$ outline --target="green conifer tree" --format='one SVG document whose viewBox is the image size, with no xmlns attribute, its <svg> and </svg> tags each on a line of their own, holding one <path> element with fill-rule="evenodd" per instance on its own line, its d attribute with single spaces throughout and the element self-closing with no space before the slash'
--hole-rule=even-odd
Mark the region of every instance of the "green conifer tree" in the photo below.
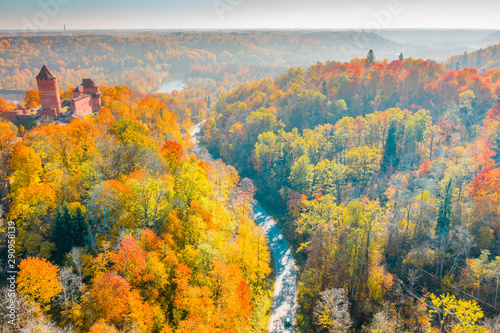
<svg viewBox="0 0 500 333">
<path fill-rule="evenodd" d="M 384 173 L 397 167 L 399 160 L 397 154 L 397 124 L 394 120 L 389 127 L 385 145 L 384 146 L 384 154 L 382 160 L 380 172 Z"/>
<path fill-rule="evenodd" d="M 326 81 L 323 81 L 322 88 L 322 94 L 327 97 L 328 97 L 328 91 Z"/>
<path fill-rule="evenodd" d="M 54 225 L 52 233 L 54 242 L 56 246 L 56 249 L 54 258 L 56 262 L 60 263 L 64 260 L 64 255 L 71 250 L 72 236 L 72 227 L 73 221 L 66 201 L 63 205 L 58 208 L 56 213 Z"/>
<path fill-rule="evenodd" d="M 374 53 L 372 49 L 370 49 L 367 55 L 367 58 L 365 62 L 366 65 L 369 66 L 373 65 L 375 62 L 375 57 Z"/>
<path fill-rule="evenodd" d="M 451 219 L 450 218 L 452 194 L 452 179 L 450 178 L 444 190 L 438 212 L 436 228 L 436 232 L 440 235 L 446 235 L 450 228 L 450 223 Z"/>
</svg>

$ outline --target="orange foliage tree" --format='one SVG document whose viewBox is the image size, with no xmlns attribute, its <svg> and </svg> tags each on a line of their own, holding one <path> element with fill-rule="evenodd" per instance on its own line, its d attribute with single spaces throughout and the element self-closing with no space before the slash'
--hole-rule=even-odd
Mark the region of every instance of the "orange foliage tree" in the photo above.
<svg viewBox="0 0 500 333">
<path fill-rule="evenodd" d="M 105 321 L 113 323 L 118 327 L 122 324 L 126 316 L 130 310 L 128 300 L 131 294 L 130 283 L 116 273 L 108 273 L 95 281 L 92 289 L 93 305 L 97 316 L 104 319 Z"/>
<path fill-rule="evenodd" d="M 500 213 L 500 168 L 491 168 L 483 171 L 476 177 L 470 186 L 469 193 L 475 200 L 478 204 L 485 205 L 485 209 L 489 211 L 494 211 L 496 210 L 499 215 Z"/>
<path fill-rule="evenodd" d="M 141 248 L 136 240 L 131 236 L 128 235 L 121 241 L 119 250 L 112 255 L 112 259 L 118 272 L 130 282 L 136 284 L 142 280 L 147 279 L 147 275 L 142 273 L 146 266 L 146 253 Z"/>
<path fill-rule="evenodd" d="M 17 288 L 18 292 L 28 300 L 33 302 L 44 312 L 50 310 L 50 303 L 62 289 L 60 282 L 58 280 L 58 267 L 52 264 L 45 259 L 41 259 L 29 257 L 29 258 L 22 260 L 19 266 L 18 283 Z"/>
<path fill-rule="evenodd" d="M 27 91 L 26 92 L 24 102 L 25 102 L 25 106 L 27 109 L 31 109 L 37 107 L 41 105 L 40 103 L 40 99 L 39 92 L 36 90 L 29 90 Z"/>
</svg>

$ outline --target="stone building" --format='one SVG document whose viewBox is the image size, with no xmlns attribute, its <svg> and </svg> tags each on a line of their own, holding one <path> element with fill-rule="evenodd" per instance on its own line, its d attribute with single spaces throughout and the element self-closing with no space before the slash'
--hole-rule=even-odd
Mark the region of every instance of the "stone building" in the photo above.
<svg viewBox="0 0 500 333">
<path fill-rule="evenodd" d="M 5 118 L 12 121 L 17 119 L 29 117 L 47 117 L 51 119 L 82 117 L 97 112 L 101 109 L 101 93 L 98 85 L 91 79 L 83 79 L 82 84 L 76 87 L 73 91 L 71 100 L 65 100 L 61 102 L 59 94 L 59 89 L 57 79 L 47 67 L 43 65 L 38 75 L 36 76 L 36 80 L 39 93 L 41 106 L 37 109 L 27 110 L 23 108 L 8 110 L 3 114 Z M 67 108 L 67 112 L 62 108 Z"/>
<path fill-rule="evenodd" d="M 44 64 L 39 73 L 36 77 L 36 80 L 40 97 L 41 109 L 37 113 L 38 116 L 48 116 L 54 118 L 56 118 L 60 116 L 62 112 L 61 109 L 61 103 L 59 95 L 59 89 L 57 79 Z"/>
<path fill-rule="evenodd" d="M 76 87 L 73 91 L 71 103 L 71 110 L 73 114 L 80 116 L 84 116 L 100 110 L 101 106 L 101 94 L 98 85 L 91 79 L 83 79 L 82 84 Z"/>
</svg>

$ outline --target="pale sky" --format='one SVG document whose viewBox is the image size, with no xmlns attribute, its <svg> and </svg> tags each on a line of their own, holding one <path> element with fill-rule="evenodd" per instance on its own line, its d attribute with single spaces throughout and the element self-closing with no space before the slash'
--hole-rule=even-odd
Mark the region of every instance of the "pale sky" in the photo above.
<svg viewBox="0 0 500 333">
<path fill-rule="evenodd" d="M 280 29 L 292 28 L 303 29 L 422 28 L 500 29 L 500 0 L 477 0 L 473 1 L 453 0 L 271 0 L 184 0 L 180 1 L 166 0 L 0 0 L 0 29 L 62 29 L 64 24 L 69 29 Z"/>
</svg>

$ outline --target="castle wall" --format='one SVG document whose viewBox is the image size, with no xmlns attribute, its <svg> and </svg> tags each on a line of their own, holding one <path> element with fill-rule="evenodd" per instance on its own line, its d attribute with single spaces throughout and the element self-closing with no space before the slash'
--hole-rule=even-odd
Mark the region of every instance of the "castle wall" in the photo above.
<svg viewBox="0 0 500 333">
<path fill-rule="evenodd" d="M 23 114 L 20 111 L 22 110 L 14 109 L 10 109 L 12 110 L 7 110 L 2 113 L 3 117 L 7 120 L 12 121 L 16 120 L 16 118 L 19 114 Z"/>
<path fill-rule="evenodd" d="M 28 115 L 30 114 L 28 110 L 24 107 L 19 107 L 21 108 L 7 110 L 2 113 L 1 116 L 2 114 L 4 118 L 10 121 L 12 121 L 16 120 L 17 117 L 21 115 Z"/>
<path fill-rule="evenodd" d="M 92 109 L 95 113 L 96 112 L 100 111 L 101 107 L 101 93 L 97 94 L 92 96 Z"/>
<path fill-rule="evenodd" d="M 54 108 L 49 108 L 51 109 L 41 109 L 37 111 L 37 116 L 47 116 L 51 118 L 55 118 L 59 116 L 61 113 L 60 109 L 59 111 Z"/>
<path fill-rule="evenodd" d="M 73 113 L 77 115 L 82 117 L 87 115 L 92 114 L 93 109 L 92 106 L 92 99 L 90 95 L 81 95 L 81 96 L 77 98 L 72 100 L 71 108 L 72 112 Z"/>
</svg>

